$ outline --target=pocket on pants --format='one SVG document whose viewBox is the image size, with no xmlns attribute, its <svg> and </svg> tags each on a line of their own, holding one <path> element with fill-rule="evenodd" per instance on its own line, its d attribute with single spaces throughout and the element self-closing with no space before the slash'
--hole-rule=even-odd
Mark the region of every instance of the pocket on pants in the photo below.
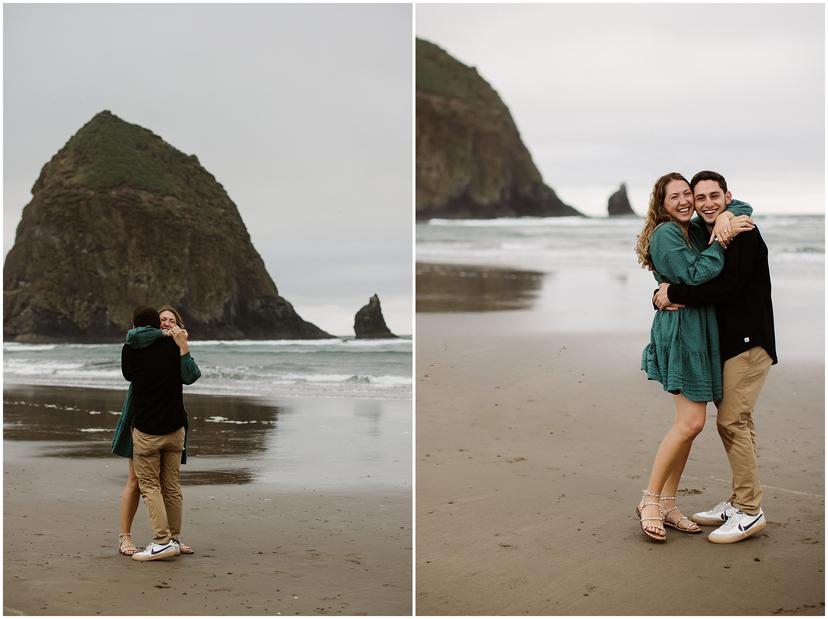
<svg viewBox="0 0 828 619">
<path fill-rule="evenodd" d="M 133 455 L 148 455 L 158 450 L 157 437 L 144 433 L 134 427 L 132 430 L 133 448 Z"/>
<path fill-rule="evenodd" d="M 171 451 L 176 451 L 180 452 L 183 451 L 184 447 L 186 429 L 183 427 L 173 433 L 171 444 Z"/>
</svg>

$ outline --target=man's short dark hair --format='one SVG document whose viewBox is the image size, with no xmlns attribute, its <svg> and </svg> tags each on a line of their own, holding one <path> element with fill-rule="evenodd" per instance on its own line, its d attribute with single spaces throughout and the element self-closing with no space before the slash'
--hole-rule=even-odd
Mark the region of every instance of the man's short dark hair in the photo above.
<svg viewBox="0 0 828 619">
<path fill-rule="evenodd" d="M 148 306 L 139 306 L 134 310 L 133 319 L 133 323 L 134 327 L 149 326 L 161 329 L 160 328 L 160 318 L 157 310 Z"/>
<path fill-rule="evenodd" d="M 712 180 L 717 182 L 724 193 L 728 193 L 727 184 L 725 178 L 719 173 L 712 171 L 700 171 L 692 177 L 690 184 L 692 190 L 694 191 L 698 182 L 706 180 Z"/>
</svg>

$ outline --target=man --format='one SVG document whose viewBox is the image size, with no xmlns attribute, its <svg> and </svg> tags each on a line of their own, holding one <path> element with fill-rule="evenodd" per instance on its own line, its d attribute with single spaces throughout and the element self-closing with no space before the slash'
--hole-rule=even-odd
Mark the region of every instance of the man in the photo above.
<svg viewBox="0 0 828 619">
<path fill-rule="evenodd" d="M 701 525 L 721 525 L 707 537 L 713 543 L 733 543 L 749 537 L 766 526 L 765 516 L 761 508 L 762 490 L 758 477 L 757 455 L 753 416 L 753 410 L 770 366 L 777 363 L 767 248 L 758 229 L 754 229 L 724 240 L 729 242 L 722 273 L 715 280 L 696 286 L 677 284 L 661 284 L 654 302 L 662 309 L 672 304 L 687 305 L 716 305 L 723 373 L 723 400 L 717 403 L 717 428 L 728 458 L 732 474 L 732 489 L 730 498 L 707 511 L 694 514 L 691 519 Z M 696 211 L 705 224 L 706 230 L 699 225 L 691 225 L 691 231 L 697 243 L 706 244 L 717 217 L 732 200 L 724 177 L 716 172 L 704 171 L 695 175 L 691 181 Z"/>
<path fill-rule="evenodd" d="M 124 344 L 122 351 L 122 374 L 133 386 L 133 426 L 132 430 L 134 466 L 141 493 L 147 506 L 154 535 L 153 541 L 144 551 L 133 554 L 132 559 L 142 561 L 162 559 L 179 555 L 180 550 L 174 536 L 180 534 L 183 500 L 180 482 L 180 464 L 185 435 L 185 415 L 179 357 L 188 353 L 187 332 L 176 326 L 169 330 L 171 337 L 161 337 L 145 348 L 134 348 Z M 154 308 L 143 306 L 134 311 L 133 325 L 160 328 L 159 314 Z"/>
</svg>

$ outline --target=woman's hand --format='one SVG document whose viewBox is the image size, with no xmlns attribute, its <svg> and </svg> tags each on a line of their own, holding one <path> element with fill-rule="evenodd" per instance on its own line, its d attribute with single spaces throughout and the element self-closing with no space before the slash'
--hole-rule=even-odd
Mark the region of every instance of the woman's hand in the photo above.
<svg viewBox="0 0 828 619">
<path fill-rule="evenodd" d="M 659 284 L 659 288 L 654 295 L 653 300 L 653 304 L 657 306 L 659 310 L 675 311 L 684 307 L 684 305 L 672 303 L 669 298 L 667 290 L 670 284 L 665 282 Z"/>
<path fill-rule="evenodd" d="M 170 335 L 172 336 L 175 342 L 179 347 L 182 355 L 189 351 L 188 342 L 188 332 L 185 330 L 177 326 L 172 326 L 169 330 Z"/>
<path fill-rule="evenodd" d="M 718 241 L 722 247 L 726 249 L 735 236 L 741 232 L 752 230 L 755 226 L 751 218 L 747 215 L 735 216 L 728 211 L 724 211 L 717 216 L 708 245 Z"/>
</svg>

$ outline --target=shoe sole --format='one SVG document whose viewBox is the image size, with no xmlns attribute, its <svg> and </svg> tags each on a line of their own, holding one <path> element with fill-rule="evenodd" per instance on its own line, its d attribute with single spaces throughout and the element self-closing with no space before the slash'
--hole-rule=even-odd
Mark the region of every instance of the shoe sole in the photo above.
<svg viewBox="0 0 828 619">
<path fill-rule="evenodd" d="M 134 560 L 143 562 L 163 559 L 170 558 L 177 556 L 175 550 L 171 548 L 169 551 L 162 552 L 152 556 L 140 556 L 140 558 L 138 554 L 133 555 L 132 558 Z"/>
<path fill-rule="evenodd" d="M 718 517 L 714 518 L 709 518 L 701 516 L 696 515 L 692 515 L 689 519 L 699 525 L 706 526 L 719 526 L 723 525 L 726 521 Z"/>
<path fill-rule="evenodd" d="M 737 537 L 715 539 L 708 536 L 708 541 L 713 543 L 722 544 L 736 543 L 745 539 L 762 530 L 766 527 L 766 522 L 763 522 L 752 527 L 747 531 L 743 532 Z"/>
<path fill-rule="evenodd" d="M 681 528 L 675 524 L 665 521 L 665 526 L 684 533 L 691 534 L 698 534 L 703 532 L 700 528 L 690 530 L 683 528 Z M 698 524 L 700 523 L 695 523 Z"/>
</svg>

